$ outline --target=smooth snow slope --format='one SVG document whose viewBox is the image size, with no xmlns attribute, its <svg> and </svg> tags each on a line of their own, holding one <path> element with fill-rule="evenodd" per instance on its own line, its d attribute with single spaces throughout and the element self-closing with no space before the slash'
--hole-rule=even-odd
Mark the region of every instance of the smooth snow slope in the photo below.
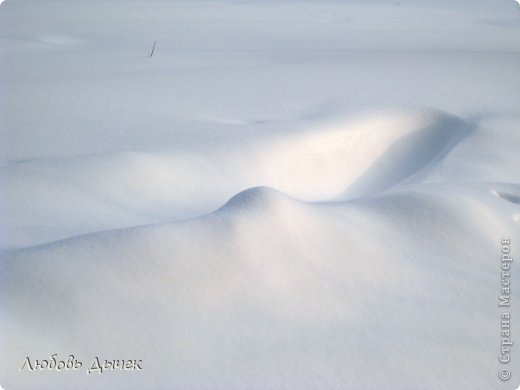
<svg viewBox="0 0 520 390">
<path fill-rule="evenodd" d="M 498 380 L 500 336 L 499 280 L 500 239 L 510 236 L 515 257 L 520 236 L 520 50 L 520 9 L 512 0 L 415 1 L 250 1 L 8 0 L 0 6 L 0 272 L 0 384 L 6 389 L 187 389 L 513 389 L 520 383 L 520 357 L 513 351 L 510 382 Z M 18 371 L 26 357 L 45 360 L 55 353 L 62 359 L 73 353 L 85 366 L 78 372 Z M 142 359 L 144 370 L 85 374 L 95 355 L 103 359 Z M 513 338 L 520 318 L 517 264 L 511 270 Z M 156 40 L 154 57 L 147 56 Z"/>
</svg>

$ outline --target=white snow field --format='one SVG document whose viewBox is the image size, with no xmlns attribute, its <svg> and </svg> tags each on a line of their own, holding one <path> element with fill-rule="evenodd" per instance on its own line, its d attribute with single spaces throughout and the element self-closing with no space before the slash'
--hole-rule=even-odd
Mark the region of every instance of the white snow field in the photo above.
<svg viewBox="0 0 520 390">
<path fill-rule="evenodd" d="M 513 262 L 509 271 L 511 307 L 500 307 L 502 238 L 510 238 L 511 257 L 518 258 L 520 240 L 520 6 L 513 0 L 323 0 L 219 0 L 7 0 L 0 5 L 0 385 L 7 389 L 323 389 L 467 390 L 514 389 L 520 382 L 520 266 Z M 25 363 L 53 359 L 59 362 L 72 355 L 83 364 L 78 370 L 32 369 Z M 88 370 L 95 360 L 139 360 L 134 370 Z M 500 363 L 503 312 L 510 312 L 511 361 Z M 498 379 L 503 368 L 512 373 L 508 382 Z"/>
</svg>

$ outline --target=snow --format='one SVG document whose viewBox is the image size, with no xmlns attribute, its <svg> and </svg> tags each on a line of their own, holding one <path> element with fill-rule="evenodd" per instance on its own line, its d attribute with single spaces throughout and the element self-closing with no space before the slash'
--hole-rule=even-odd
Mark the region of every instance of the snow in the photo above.
<svg viewBox="0 0 520 390">
<path fill-rule="evenodd" d="M 0 9 L 0 179 L 0 381 L 6 389 L 117 388 L 330 389 L 466 389 L 515 388 L 520 360 L 511 355 L 512 380 L 504 385 L 498 378 L 500 338 L 500 246 L 502 237 L 511 237 L 514 258 L 520 238 L 520 91 L 519 16 L 516 4 L 505 0 L 413 1 L 255 1 L 6 0 Z M 73 354 L 84 363 L 79 372 L 19 371 L 26 357 L 46 360 L 55 352 L 61 360 Z M 96 355 L 101 359 L 142 359 L 143 370 L 85 374 Z M 516 264 L 512 264 L 512 302 L 518 301 Z M 520 315 L 518 305 L 509 307 L 514 328 Z M 153 58 L 148 54 L 157 41 Z"/>
</svg>

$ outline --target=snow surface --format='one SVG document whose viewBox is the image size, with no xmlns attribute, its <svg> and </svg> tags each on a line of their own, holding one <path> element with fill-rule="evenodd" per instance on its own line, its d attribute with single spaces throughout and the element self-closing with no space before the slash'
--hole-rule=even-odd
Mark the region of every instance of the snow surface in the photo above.
<svg viewBox="0 0 520 390">
<path fill-rule="evenodd" d="M 6 389 L 169 389 L 173 388 L 268 389 L 514 389 L 518 384 L 520 357 L 512 355 L 510 383 L 499 382 L 500 310 L 497 306 L 500 283 L 500 239 L 510 236 L 514 255 L 518 252 L 520 213 L 520 10 L 512 0 L 332 1 L 8 0 L 0 6 L 0 282 L 0 381 Z M 89 367 L 93 359 L 143 359 L 143 370 L 90 374 L 84 372 L 18 371 L 26 357 L 45 359 L 55 352 L 61 359 L 73 354 Z M 512 265 L 512 325 L 517 327 L 520 272 Z"/>
</svg>

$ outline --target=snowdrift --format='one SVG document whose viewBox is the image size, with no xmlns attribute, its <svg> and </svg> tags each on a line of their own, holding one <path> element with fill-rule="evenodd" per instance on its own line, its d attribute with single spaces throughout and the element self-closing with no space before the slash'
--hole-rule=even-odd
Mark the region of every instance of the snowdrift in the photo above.
<svg viewBox="0 0 520 390">
<path fill-rule="evenodd" d="M 6 389 L 318 389 L 480 390 L 517 388 L 520 363 L 516 348 L 520 315 L 517 258 L 520 235 L 520 102 L 519 9 L 513 0 L 321 1 L 7 0 L 0 5 L 0 274 L 0 385 Z M 511 316 L 513 347 L 509 382 L 498 379 L 502 310 L 499 306 L 501 239 L 511 240 Z M 24 360 L 66 359 L 72 354 L 83 366 L 78 370 L 28 370 Z M 139 369 L 87 373 L 95 359 L 140 361 Z"/>
<path fill-rule="evenodd" d="M 234 194 L 246 188 L 257 186 L 270 186 L 300 200 L 316 202 L 347 199 L 376 193 L 391 187 L 431 166 L 472 130 L 472 124 L 445 113 L 426 110 L 398 112 L 378 112 L 358 115 L 355 119 L 320 119 L 307 124 L 308 128 L 266 133 L 239 139 L 222 139 L 217 143 L 203 143 L 188 150 L 153 152 L 123 152 L 18 162 L 0 167 L 0 185 L 5 189 L 6 209 L 3 213 L 11 222 L 2 244 L 6 249 L 33 245 L 95 231 L 190 218 L 207 213 L 219 207 Z"/>
<path fill-rule="evenodd" d="M 388 383 L 404 383 L 407 389 L 425 383 L 424 363 L 432 383 L 441 377 L 454 387 L 492 388 L 495 378 L 482 369 L 496 352 L 496 263 L 492 261 L 498 231 L 515 231 L 515 221 L 497 215 L 512 210 L 489 191 L 478 200 L 464 189 L 452 187 L 427 191 L 411 190 L 369 199 L 317 205 L 304 204 L 272 189 L 261 187 L 241 192 L 214 213 L 190 221 L 98 233 L 16 252 L 2 261 L 1 307 L 8 314 L 3 322 L 7 355 L 2 355 L 2 367 L 8 367 L 7 359 L 22 363 L 26 355 L 45 357 L 49 350 L 62 356 L 72 350 L 88 365 L 87 358 L 101 353 L 108 358 L 135 355 L 151 366 L 146 366 L 147 374 L 128 377 L 114 373 L 101 379 L 91 374 L 83 380 L 84 386 L 119 387 L 281 387 L 286 383 L 303 388 L 383 387 Z M 72 375 L 49 376 L 44 385 L 38 377 L 26 375 L 24 384 L 37 388 L 68 388 L 79 380 Z M 5 373 L 6 384 L 18 381 L 19 372 Z M 404 365 L 387 365 L 396 360 L 408 362 Z"/>
</svg>

